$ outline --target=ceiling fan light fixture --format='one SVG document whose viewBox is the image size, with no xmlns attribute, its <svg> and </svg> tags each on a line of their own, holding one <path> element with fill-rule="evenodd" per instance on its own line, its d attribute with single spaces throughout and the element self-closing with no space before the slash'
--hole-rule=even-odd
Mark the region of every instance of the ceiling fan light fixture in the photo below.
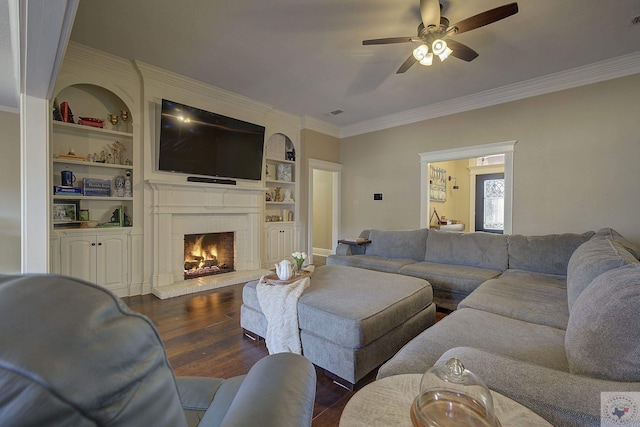
<svg viewBox="0 0 640 427">
<path fill-rule="evenodd" d="M 447 47 L 444 52 L 438 55 L 442 63 L 445 59 L 449 57 L 449 55 L 454 51 L 448 47 Z"/>
<path fill-rule="evenodd" d="M 431 66 L 433 61 L 433 54 L 431 53 L 427 53 L 422 60 L 419 61 L 420 64 L 426 66 Z"/>
<path fill-rule="evenodd" d="M 416 60 L 421 61 L 428 55 L 428 47 L 426 44 L 422 44 L 415 49 L 413 51 L 413 55 Z"/>
<path fill-rule="evenodd" d="M 434 54 L 439 56 L 445 52 L 447 48 L 447 44 L 444 40 L 438 39 L 436 39 L 432 44 L 432 50 Z"/>
</svg>

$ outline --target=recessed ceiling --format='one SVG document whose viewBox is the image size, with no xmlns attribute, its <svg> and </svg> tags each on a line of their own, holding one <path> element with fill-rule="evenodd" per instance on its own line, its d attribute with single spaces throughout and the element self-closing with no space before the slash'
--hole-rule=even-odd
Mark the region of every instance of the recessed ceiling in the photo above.
<svg viewBox="0 0 640 427">
<path fill-rule="evenodd" d="M 419 0 L 274 0 L 259 2 L 246 0 L 178 2 L 174 0 L 83 0 L 78 7 L 71 40 L 127 59 L 135 59 L 269 104 L 280 110 L 314 118 L 341 127 L 509 85 L 640 51 L 640 26 L 632 26 L 629 21 L 640 14 L 640 1 L 634 0 L 525 0 L 519 1 L 519 13 L 496 23 L 456 36 L 457 40 L 476 50 L 480 56 L 470 63 L 451 57 L 441 64 L 437 59 L 431 67 L 415 66 L 402 75 L 394 73 L 415 47 L 410 44 L 362 46 L 364 39 L 415 35 L 420 19 Z M 444 1 L 442 13 L 453 23 L 510 1 L 505 0 Z M 337 109 L 345 111 L 338 115 L 326 114 Z"/>
</svg>

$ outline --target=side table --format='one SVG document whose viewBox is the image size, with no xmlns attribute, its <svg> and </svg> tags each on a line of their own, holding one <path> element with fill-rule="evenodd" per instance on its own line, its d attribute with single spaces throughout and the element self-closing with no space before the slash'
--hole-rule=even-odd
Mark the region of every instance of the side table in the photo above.
<svg viewBox="0 0 640 427">
<path fill-rule="evenodd" d="M 410 408 L 419 391 L 422 374 L 404 374 L 387 377 L 373 382 L 365 386 L 352 397 L 347 404 L 342 414 L 339 425 L 341 427 L 412 427 L 410 416 Z M 494 411 L 503 427 L 552 427 L 549 423 L 531 410 L 501 394 L 491 391 L 494 404 Z"/>
<path fill-rule="evenodd" d="M 338 240 L 338 244 L 343 244 L 357 246 L 367 245 L 371 243 L 371 240 L 357 238 L 359 239 L 342 239 Z"/>
</svg>

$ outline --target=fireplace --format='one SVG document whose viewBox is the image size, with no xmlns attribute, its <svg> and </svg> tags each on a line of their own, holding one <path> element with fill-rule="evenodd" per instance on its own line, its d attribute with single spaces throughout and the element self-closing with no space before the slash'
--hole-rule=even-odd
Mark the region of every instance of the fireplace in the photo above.
<svg viewBox="0 0 640 427">
<path fill-rule="evenodd" d="M 234 272 L 235 247 L 234 249 L 235 236 L 235 232 L 212 232 L 214 233 L 194 234 L 188 234 L 184 235 L 184 280 L 189 279 L 218 274 Z"/>
<path fill-rule="evenodd" d="M 261 268 L 260 234 L 263 215 L 262 210 L 265 190 L 261 187 L 248 187 L 189 182 L 171 182 L 155 180 L 146 180 L 148 189 L 151 193 L 149 210 L 151 217 L 151 221 L 145 221 L 145 228 L 149 232 L 144 234 L 150 250 L 143 253 L 148 254 L 151 277 L 150 290 L 153 294 L 162 299 L 204 291 L 258 279 L 269 271 Z M 235 271 L 225 274 L 215 274 L 185 280 L 184 263 L 184 236 L 195 234 L 233 232 L 233 256 L 228 260 L 222 260 L 220 254 L 216 255 L 219 263 L 225 263 Z"/>
</svg>

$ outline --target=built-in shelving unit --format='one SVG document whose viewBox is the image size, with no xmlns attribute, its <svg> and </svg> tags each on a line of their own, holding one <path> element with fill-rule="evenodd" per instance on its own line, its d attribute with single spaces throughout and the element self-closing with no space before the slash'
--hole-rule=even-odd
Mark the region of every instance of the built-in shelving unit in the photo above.
<svg viewBox="0 0 640 427">
<path fill-rule="evenodd" d="M 119 209 L 123 209 L 128 221 L 121 226 L 131 225 L 133 202 L 132 176 L 135 170 L 132 164 L 133 148 L 133 133 L 120 130 L 107 129 L 57 121 L 53 120 L 53 125 L 51 150 L 52 154 L 52 197 L 54 205 L 62 201 L 77 202 L 77 209 L 88 212 L 90 222 L 81 221 L 80 212 L 76 212 L 75 218 L 66 217 L 64 222 L 54 220 L 54 227 L 80 227 L 97 222 L 98 228 L 102 224 L 114 227 L 114 212 Z M 97 179 L 109 184 L 110 188 L 109 195 L 87 195 L 82 193 L 70 194 L 56 194 L 55 187 L 62 186 L 61 171 L 71 171 L 75 179 L 73 186 L 82 190 L 84 179 Z M 79 159 L 60 157 L 70 153 Z M 113 150 L 114 145 L 120 150 Z M 112 126 L 110 122 L 104 126 Z M 125 183 L 129 188 L 124 189 Z M 112 155 L 119 152 L 119 156 Z"/>
<path fill-rule="evenodd" d="M 276 262 L 290 256 L 294 248 L 295 236 L 295 226 L 297 211 L 297 202 L 296 183 L 297 169 L 295 147 L 290 138 L 283 134 L 277 132 L 268 139 L 266 146 L 264 181 L 267 189 L 265 195 L 265 230 L 264 234 L 265 252 L 265 266 L 270 267 Z"/>
<path fill-rule="evenodd" d="M 134 176 L 137 172 L 134 166 L 134 137 L 131 113 L 124 102 L 113 93 L 99 86 L 84 84 L 67 86 L 58 93 L 54 104 L 66 102 L 72 111 L 74 122 L 83 117 L 103 120 L 103 128 L 61 121 L 55 110 L 51 128 L 50 152 L 51 158 L 51 185 L 50 189 L 52 209 L 52 272 L 80 278 L 106 287 L 120 295 L 128 295 L 130 264 L 129 242 L 133 221 L 135 194 Z M 94 190 L 94 194 L 86 194 L 85 185 L 89 180 L 101 185 L 103 190 Z M 63 186 L 62 171 L 73 174 L 72 186 Z M 109 122 L 110 114 L 119 117 L 116 125 Z"/>
</svg>

